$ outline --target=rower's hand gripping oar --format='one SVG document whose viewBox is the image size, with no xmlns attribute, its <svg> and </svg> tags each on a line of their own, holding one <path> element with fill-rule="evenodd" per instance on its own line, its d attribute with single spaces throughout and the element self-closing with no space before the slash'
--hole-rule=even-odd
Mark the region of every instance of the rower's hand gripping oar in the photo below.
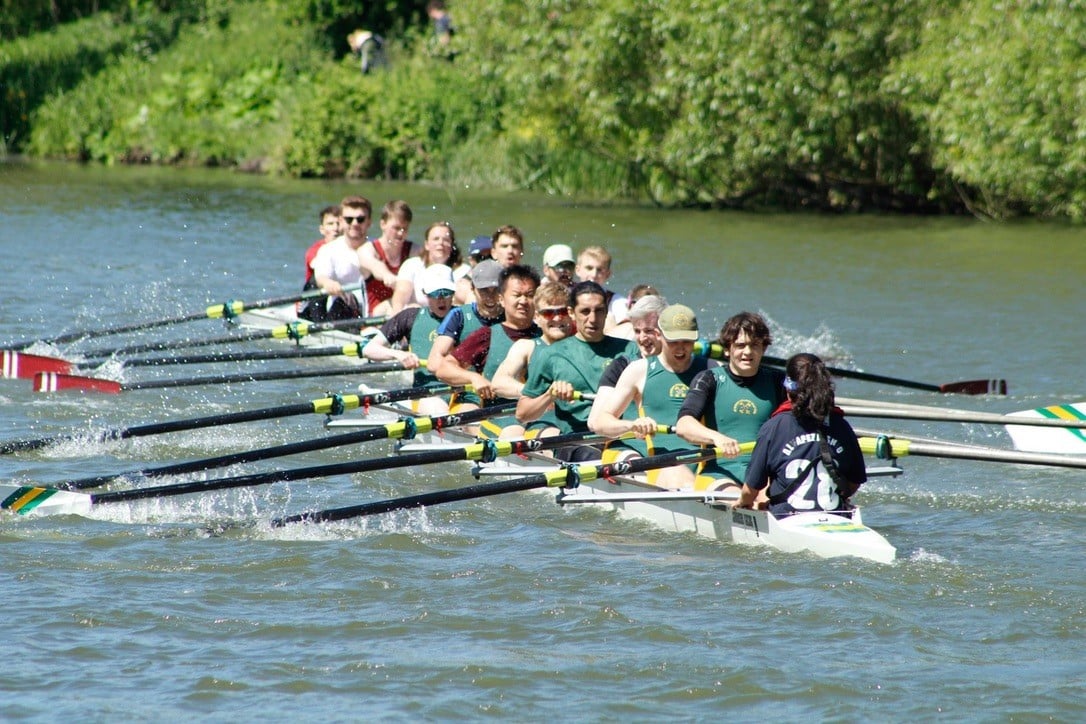
<svg viewBox="0 0 1086 724">
<path fill-rule="evenodd" d="M 40 449 L 56 443 L 77 440 L 100 442 L 147 436 L 210 427 L 313 413 L 333 416 L 349 410 L 444 393 L 454 388 L 446 386 L 433 388 L 415 387 L 358 395 L 333 395 L 308 402 L 279 406 L 159 423 L 105 430 L 97 433 L 61 435 L 0 443 L 0 455 Z"/>
<path fill-rule="evenodd" d="M 225 319 L 229 321 L 247 311 L 277 306 L 324 296 L 321 290 L 310 290 L 304 292 L 282 297 L 267 299 L 251 303 L 232 300 L 219 304 L 208 306 L 201 312 L 175 317 L 105 328 L 77 331 L 37 341 L 47 344 L 60 344 L 88 338 L 106 336 L 150 329 L 203 319 Z M 21 344 L 17 349 L 24 349 L 35 343 L 30 342 Z"/>
<path fill-rule="evenodd" d="M 954 382 L 938 385 L 868 373 L 829 366 L 825 368 L 832 374 L 839 377 L 867 381 L 932 392 L 967 394 L 971 395 L 990 394 L 1007 395 L 1007 381 L 1002 379 L 989 379 Z M 695 342 L 695 353 L 719 360 L 726 359 L 725 351 L 721 344 L 702 339 Z M 778 367 L 785 367 L 787 360 L 767 355 L 762 358 L 763 363 Z"/>
<path fill-rule="evenodd" d="M 724 456 L 721 448 L 708 448 L 701 450 L 676 452 L 603 464 L 591 464 L 571 465 L 555 470 L 505 481 L 479 484 L 451 490 L 438 491 L 345 507 L 304 513 L 272 520 L 272 527 L 282 527 L 295 523 L 320 523 L 391 512 L 397 510 L 431 506 L 437 504 L 497 495 L 544 487 L 576 488 L 580 482 L 636 473 L 675 465 L 693 463 Z M 754 442 L 740 444 L 741 455 L 753 451 Z"/>
</svg>

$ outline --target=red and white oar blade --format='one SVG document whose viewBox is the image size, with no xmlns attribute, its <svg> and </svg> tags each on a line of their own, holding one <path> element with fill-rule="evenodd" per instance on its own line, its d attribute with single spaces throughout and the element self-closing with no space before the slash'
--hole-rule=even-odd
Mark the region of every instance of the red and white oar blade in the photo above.
<svg viewBox="0 0 1086 724">
<path fill-rule="evenodd" d="M 50 357 L 4 350 L 2 356 L 2 377 L 9 378 L 32 379 L 37 373 L 70 373 L 72 369 L 72 364 L 66 360 Z"/>
<path fill-rule="evenodd" d="M 120 393 L 123 387 L 120 383 L 110 380 L 51 372 L 35 374 L 33 385 L 36 392 L 53 392 L 69 390 L 92 391 L 111 393 Z"/>
<path fill-rule="evenodd" d="M 939 391 L 943 393 L 953 393 L 973 395 L 983 395 L 987 394 L 1000 395 L 1007 395 L 1007 380 L 999 379 L 982 379 L 942 384 L 939 387 Z"/>
</svg>

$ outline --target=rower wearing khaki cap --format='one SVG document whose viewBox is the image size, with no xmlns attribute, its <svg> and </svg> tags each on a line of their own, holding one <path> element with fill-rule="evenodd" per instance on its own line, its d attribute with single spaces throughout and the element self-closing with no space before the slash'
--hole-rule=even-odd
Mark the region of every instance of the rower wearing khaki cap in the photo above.
<svg viewBox="0 0 1086 724">
<path fill-rule="evenodd" d="M 630 431 L 637 435 L 636 439 L 621 441 L 611 448 L 619 450 L 619 457 L 645 456 L 696 448 L 674 434 L 657 434 L 657 425 L 674 425 L 690 384 L 696 375 L 716 363 L 694 355 L 694 343 L 700 335 L 695 311 L 684 305 L 675 304 L 665 307 L 659 316 L 658 325 L 662 339 L 660 354 L 632 361 L 624 370 L 613 388 L 601 388 L 601 394 L 594 403 L 588 426 L 595 432 L 612 439 Z M 694 471 L 688 466 L 681 465 L 659 470 L 652 482 L 670 488 L 692 488 L 695 481 Z M 621 419 L 630 404 L 637 404 L 638 414 L 635 419 Z"/>
</svg>

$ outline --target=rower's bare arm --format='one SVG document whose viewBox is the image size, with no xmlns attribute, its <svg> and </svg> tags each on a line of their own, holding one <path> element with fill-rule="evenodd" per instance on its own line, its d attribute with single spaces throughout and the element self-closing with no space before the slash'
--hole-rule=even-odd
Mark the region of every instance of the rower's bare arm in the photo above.
<svg viewBox="0 0 1086 724">
<path fill-rule="evenodd" d="M 406 369 L 415 369 L 421 364 L 416 354 L 409 351 L 392 348 L 383 334 L 377 333 L 363 349 L 363 354 L 367 359 L 377 362 L 396 361 L 402 363 Z"/>
<path fill-rule="evenodd" d="M 493 395 L 486 393 L 492 389 L 491 383 L 481 374 L 473 370 L 464 368 L 456 358 L 451 355 L 446 355 L 436 375 L 442 381 L 452 385 L 463 386 L 472 385 L 481 398 L 488 399 Z"/>
<path fill-rule="evenodd" d="M 391 307 L 390 317 L 397 314 L 413 301 L 414 295 L 414 286 L 413 282 L 407 279 L 397 279 L 392 297 L 390 301 Z"/>
<path fill-rule="evenodd" d="M 602 387 L 598 390 L 589 415 L 588 424 L 590 430 L 605 437 L 614 438 L 631 431 L 641 436 L 655 431 L 656 423 L 649 418 L 640 416 L 637 420 L 625 420 L 620 417 L 638 396 L 637 378 L 644 375 L 644 364 L 638 365 L 635 361 L 625 369 L 614 387 Z"/>
<path fill-rule="evenodd" d="M 435 340 L 431 348 L 427 361 L 427 366 L 429 371 L 440 378 L 440 370 L 446 356 L 454 348 L 454 342 L 453 338 L 445 335 L 438 335 Z"/>
<path fill-rule="evenodd" d="M 526 423 L 534 421 L 540 418 L 552 405 L 554 400 L 549 391 L 537 397 L 529 397 L 521 396 L 518 401 L 515 413 L 517 420 L 522 423 Z"/>
<path fill-rule="evenodd" d="M 396 276 L 381 259 L 377 257 L 372 244 L 365 244 L 359 248 L 358 253 L 359 264 L 363 279 L 368 278 L 372 276 L 387 286 L 394 287 L 396 282 Z"/>
<path fill-rule="evenodd" d="M 504 398 L 515 399 L 520 397 L 526 377 L 528 362 L 535 344 L 534 340 L 523 339 L 514 343 L 506 357 L 496 371 L 492 380 L 493 387 L 497 395 Z"/>
<path fill-rule="evenodd" d="M 758 491 L 744 484 L 741 489 L 739 499 L 732 505 L 737 508 L 745 508 L 749 509 L 754 507 L 755 502 L 758 496 Z"/>
<path fill-rule="evenodd" d="M 319 288 L 326 294 L 332 296 L 340 296 L 344 293 L 342 286 L 339 282 L 324 274 L 319 273 L 315 273 L 315 280 Z"/>
</svg>

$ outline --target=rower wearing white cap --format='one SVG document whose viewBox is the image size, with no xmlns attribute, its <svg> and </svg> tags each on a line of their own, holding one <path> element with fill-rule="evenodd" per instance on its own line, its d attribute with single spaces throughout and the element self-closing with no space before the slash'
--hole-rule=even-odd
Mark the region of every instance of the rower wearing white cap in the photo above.
<svg viewBox="0 0 1086 724">
<path fill-rule="evenodd" d="M 561 284 L 568 288 L 572 285 L 576 262 L 571 247 L 565 244 L 554 244 L 546 248 L 543 257 L 543 273 L 547 280 Z"/>
<path fill-rule="evenodd" d="M 420 284 L 427 297 L 427 308 L 410 307 L 397 314 L 386 322 L 363 349 L 364 356 L 371 361 L 399 361 L 406 368 L 415 370 L 413 386 L 438 385 L 438 379 L 423 366 L 422 360 L 426 359 L 437 336 L 438 327 L 450 312 L 455 288 L 452 269 L 445 264 L 435 264 L 426 268 L 420 275 Z M 448 403 L 439 397 L 429 397 L 419 400 L 416 411 L 426 415 L 442 415 L 448 412 Z M 396 348 L 392 345 L 406 343 L 407 349 Z"/>
<path fill-rule="evenodd" d="M 698 339 L 698 323 L 694 312 L 688 306 L 676 304 L 665 307 L 659 315 L 657 323 L 662 341 L 660 353 L 630 362 L 622 373 L 614 387 L 601 387 L 589 418 L 589 428 L 599 434 L 613 438 L 628 432 L 636 433 L 637 439 L 619 442 L 620 457 L 643 456 L 692 449 L 696 447 L 673 434 L 656 434 L 658 424 L 674 425 L 693 378 L 709 366 L 709 360 L 693 355 L 694 342 Z M 695 480 L 694 472 L 690 467 L 679 465 L 660 470 L 653 481 L 659 485 L 673 488 L 692 487 Z M 623 419 L 623 414 L 632 402 L 637 405 L 638 415 L 633 419 Z"/>
</svg>

